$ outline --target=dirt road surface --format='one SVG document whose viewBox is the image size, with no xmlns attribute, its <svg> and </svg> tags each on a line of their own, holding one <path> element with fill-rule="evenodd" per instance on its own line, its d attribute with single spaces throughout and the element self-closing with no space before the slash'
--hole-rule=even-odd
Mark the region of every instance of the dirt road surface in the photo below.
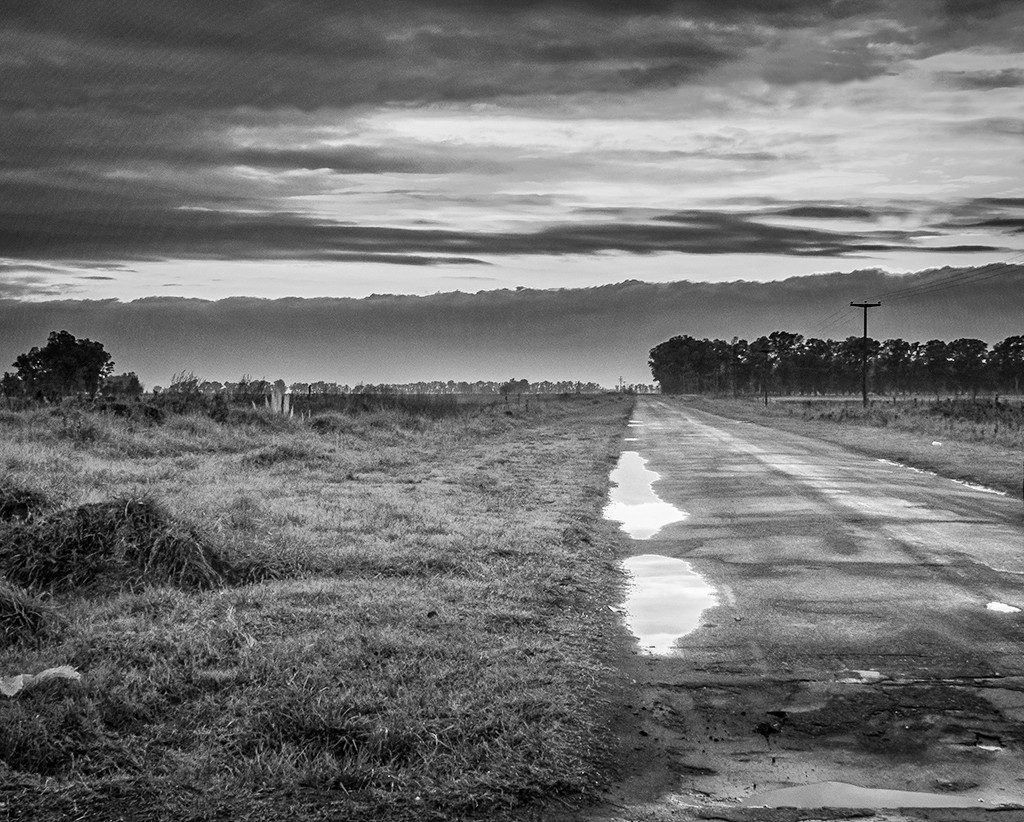
<svg viewBox="0 0 1024 822">
<path fill-rule="evenodd" d="M 636 545 L 636 552 L 685 559 L 716 588 L 719 605 L 704 612 L 698 628 L 681 639 L 671 656 L 634 655 L 628 667 L 633 680 L 616 725 L 629 753 L 607 805 L 587 815 L 594 820 L 772 819 L 1024 819 L 1024 611 L 992 610 L 990 602 L 1024 609 L 1024 521 L 1022 501 L 847 451 L 834 445 L 695 410 L 672 398 L 640 397 L 626 450 L 636 450 L 661 477 L 652 486 L 657 495 L 690 515 Z M 829 782 L 948 796 L 948 809 L 813 810 L 756 807 L 770 790 Z"/>
</svg>

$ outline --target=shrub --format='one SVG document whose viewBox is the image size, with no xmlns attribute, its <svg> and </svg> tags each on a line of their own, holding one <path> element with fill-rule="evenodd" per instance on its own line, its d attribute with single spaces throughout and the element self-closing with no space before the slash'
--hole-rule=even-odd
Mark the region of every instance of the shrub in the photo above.
<svg viewBox="0 0 1024 822">
<path fill-rule="evenodd" d="M 81 588 L 130 588 L 149 583 L 197 587 L 211 586 L 223 580 L 227 565 L 193 528 L 170 517 L 153 500 L 129 498 L 85 505 L 59 511 L 49 517 L 4 525 L 0 535 L 0 568 L 9 579 L 29 589 L 66 590 Z"/>
<path fill-rule="evenodd" d="M 105 439 L 106 432 L 96 416 L 88 414 L 66 402 L 62 407 L 54 410 L 53 415 L 60 418 L 55 432 L 61 438 L 66 439 L 79 446 L 86 445 Z"/>
<path fill-rule="evenodd" d="M 287 430 L 294 424 L 287 416 L 272 413 L 267 409 L 261 407 L 253 408 L 240 407 L 242 408 L 229 408 L 224 420 L 228 425 L 249 426 L 256 429 L 276 431 Z"/>
<path fill-rule="evenodd" d="M 319 434 L 340 434 L 349 433 L 353 431 L 355 427 L 355 422 L 351 416 L 338 412 L 327 412 L 313 417 L 309 422 L 309 426 L 311 430 Z"/>
</svg>

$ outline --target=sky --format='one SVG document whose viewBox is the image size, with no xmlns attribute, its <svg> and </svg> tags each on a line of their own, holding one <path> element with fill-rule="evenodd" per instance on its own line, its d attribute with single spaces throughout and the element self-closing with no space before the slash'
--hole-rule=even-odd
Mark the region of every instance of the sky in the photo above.
<svg viewBox="0 0 1024 822">
<path fill-rule="evenodd" d="M 217 0 L 3 0 L 0 20 L 0 297 L 14 300 L 267 297 L 328 297 L 590 287 L 632 279 L 648 282 L 774 280 L 810 273 L 875 268 L 898 272 L 1022 259 L 1024 244 L 1024 5 L 1015 0 L 833 0 L 472 0 Z"/>
</svg>

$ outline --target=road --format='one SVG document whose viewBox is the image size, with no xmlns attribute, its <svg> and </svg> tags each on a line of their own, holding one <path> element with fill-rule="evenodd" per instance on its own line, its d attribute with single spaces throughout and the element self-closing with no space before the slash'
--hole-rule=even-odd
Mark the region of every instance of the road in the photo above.
<svg viewBox="0 0 1024 822">
<path fill-rule="evenodd" d="M 626 450 L 636 450 L 660 476 L 652 490 L 690 516 L 635 544 L 637 552 L 685 559 L 718 590 L 719 606 L 705 611 L 699 627 L 679 641 L 671 657 L 635 656 L 629 674 L 635 679 L 619 731 L 636 736 L 624 779 L 597 818 L 636 819 L 727 818 L 822 818 L 813 814 L 745 809 L 738 802 L 774 789 L 829 781 L 949 796 L 949 805 L 977 801 L 977 807 L 1024 802 L 1024 613 L 991 610 L 989 602 L 1024 608 L 1024 522 L 1020 500 L 961 485 L 941 477 L 856 454 L 827 443 L 694 410 L 671 398 L 640 397 Z M 964 819 L 968 811 L 942 817 L 940 811 L 915 811 L 912 815 Z M 1004 811 L 983 818 L 1024 819 L 1024 811 Z M 892 811 L 879 812 L 878 819 L 906 818 Z"/>
</svg>

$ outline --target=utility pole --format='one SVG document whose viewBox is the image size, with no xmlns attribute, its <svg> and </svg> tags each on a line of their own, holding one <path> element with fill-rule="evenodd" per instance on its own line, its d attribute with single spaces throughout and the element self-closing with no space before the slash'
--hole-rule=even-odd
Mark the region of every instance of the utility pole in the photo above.
<svg viewBox="0 0 1024 822">
<path fill-rule="evenodd" d="M 863 309 L 863 336 L 862 359 L 862 392 L 863 406 L 868 408 L 867 371 L 868 348 L 867 344 L 868 336 L 868 309 L 880 306 L 880 302 L 871 303 L 867 302 L 858 303 L 850 302 L 851 307 L 858 307 Z"/>
<path fill-rule="evenodd" d="M 770 373 L 770 361 L 769 357 L 771 350 L 770 346 L 766 344 L 757 348 L 751 347 L 750 350 L 756 353 L 763 355 L 764 358 L 762 376 L 764 393 L 764 405 L 768 407 L 768 381 Z"/>
</svg>

